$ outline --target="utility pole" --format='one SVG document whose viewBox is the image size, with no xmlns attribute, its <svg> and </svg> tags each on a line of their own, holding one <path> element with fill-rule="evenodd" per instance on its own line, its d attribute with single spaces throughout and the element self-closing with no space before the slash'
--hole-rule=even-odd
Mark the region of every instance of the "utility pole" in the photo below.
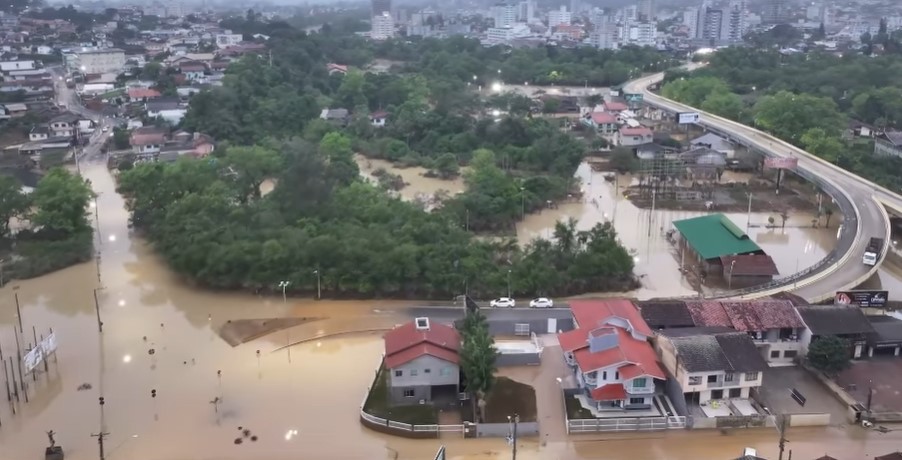
<svg viewBox="0 0 902 460">
<path fill-rule="evenodd" d="M 512 460 L 516 460 L 517 456 L 517 435 L 519 419 L 519 415 L 516 414 L 512 417 L 508 417 L 512 424 L 511 439 L 510 439 L 512 447 Z"/>
<path fill-rule="evenodd" d="M 783 460 L 783 456 L 785 445 L 788 441 L 785 437 L 786 427 L 786 417 L 784 413 L 781 418 L 779 429 L 780 437 L 778 447 L 779 445 L 779 455 L 778 459 Z"/>
<path fill-rule="evenodd" d="M 97 322 L 99 332 L 102 333 L 103 323 L 101 319 L 99 307 L 99 303 L 97 295 L 98 288 L 93 288 L 93 292 Z"/>
<path fill-rule="evenodd" d="M 316 300 L 321 300 L 321 278 L 320 271 L 317 269 L 313 271 L 316 276 L 317 288 L 317 295 Z"/>
<path fill-rule="evenodd" d="M 22 316 L 20 306 L 19 300 L 17 291 L 16 293 L 15 291 L 14 295 L 16 306 L 18 320 L 19 326 L 19 331 L 20 333 L 24 333 L 22 320 Z M 14 287 L 15 290 L 18 287 Z"/>
<path fill-rule="evenodd" d="M 101 420 L 100 425 L 100 429 L 99 433 L 91 434 L 92 437 L 98 437 L 99 459 L 101 460 L 105 460 L 104 445 L 104 438 L 110 434 L 104 431 L 104 417 L 103 417 L 105 401 L 103 395 L 98 398 L 100 409 Z"/>
</svg>

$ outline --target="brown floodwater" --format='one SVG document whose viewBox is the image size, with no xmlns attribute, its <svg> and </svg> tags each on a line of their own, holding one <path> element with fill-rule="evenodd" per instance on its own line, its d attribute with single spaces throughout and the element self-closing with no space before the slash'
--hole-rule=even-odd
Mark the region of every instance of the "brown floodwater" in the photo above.
<svg viewBox="0 0 902 460">
<path fill-rule="evenodd" d="M 97 441 L 91 433 L 108 432 L 105 444 L 107 459 L 152 460 L 191 459 L 429 459 L 440 444 L 446 444 L 450 459 L 510 459 L 510 451 L 503 439 L 462 440 L 454 436 L 436 440 L 407 440 L 371 432 L 358 424 L 358 410 L 382 353 L 381 331 L 405 320 L 408 302 L 382 301 L 320 302 L 195 289 L 165 267 L 146 244 L 130 233 L 122 198 L 114 192 L 111 176 L 102 165 L 82 165 L 99 196 L 100 284 L 93 261 L 35 279 L 10 283 L 0 291 L 0 343 L 6 359 L 15 347 L 15 329 L 18 323 L 14 293 L 18 294 L 26 343 L 32 341 L 31 328 L 44 335 L 54 328 L 60 348 L 48 364 L 49 371 L 26 377 L 30 402 L 16 403 L 17 415 L 0 396 L 0 460 L 38 458 L 46 442 L 45 432 L 53 429 L 69 460 L 97 459 Z M 667 459 L 732 458 L 748 445 L 773 458 L 777 442 L 773 430 L 693 433 L 681 432 L 564 437 L 561 427 L 549 427 L 539 438 L 522 440 L 518 453 L 521 459 Z M 877 434 L 852 427 L 845 429 L 793 430 L 789 435 L 797 458 L 831 455 L 883 454 L 902 445 L 900 433 Z M 323 320 L 298 326 L 231 348 L 215 332 L 227 320 L 279 316 L 319 317 Z M 239 426 L 249 430 L 259 439 L 235 445 Z M 104 328 L 98 335 L 93 289 L 101 286 L 97 297 Z M 105 399 L 102 418 L 98 398 L 101 393 Z M 78 391 L 82 384 L 91 384 L 91 389 Z M 329 336 L 355 331 L 370 332 Z"/>
<path fill-rule="evenodd" d="M 381 168 L 393 174 L 400 175 L 407 185 L 395 193 L 406 201 L 416 201 L 428 204 L 437 193 L 446 194 L 452 196 L 465 190 L 464 182 L 462 176 L 449 180 L 426 177 L 427 169 L 419 167 L 400 168 L 386 160 L 366 158 L 358 153 L 355 157 L 362 177 L 373 183 L 378 183 L 378 179 L 373 176 L 373 172 Z"/>
</svg>

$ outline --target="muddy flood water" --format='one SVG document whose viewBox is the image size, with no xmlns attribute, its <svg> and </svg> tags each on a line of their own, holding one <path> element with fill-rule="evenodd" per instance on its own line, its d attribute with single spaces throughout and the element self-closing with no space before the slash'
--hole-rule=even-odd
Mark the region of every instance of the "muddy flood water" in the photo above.
<svg viewBox="0 0 902 460">
<path fill-rule="evenodd" d="M 49 372 L 27 377 L 29 401 L 10 404 L 0 398 L 0 460 L 38 459 L 47 443 L 46 431 L 54 430 L 68 460 L 98 459 L 97 432 L 107 432 L 105 451 L 107 459 L 150 460 L 199 459 L 429 459 L 443 443 L 451 459 L 510 459 L 510 448 L 503 439 L 462 440 L 456 436 L 435 440 L 407 440 L 371 432 L 358 423 L 358 410 L 382 353 L 381 331 L 407 319 L 406 303 L 392 301 L 318 302 L 210 292 L 192 288 L 163 266 L 143 241 L 129 233 L 124 202 L 114 191 L 112 178 L 102 165 L 81 166 L 99 193 L 100 284 L 93 261 L 33 280 L 11 283 L 0 291 L 0 343 L 6 360 L 14 345 L 18 322 L 15 293 L 21 308 L 24 342 L 32 342 L 32 329 L 45 336 L 52 327 L 58 338 L 59 352 L 48 363 Z M 521 459 L 720 459 L 737 457 L 744 446 L 756 447 L 763 456 L 776 459 L 776 433 L 769 429 L 727 432 L 677 432 L 565 437 L 561 426 L 547 426 L 538 438 L 520 440 L 518 455 Z M 902 433 L 879 434 L 852 427 L 790 431 L 789 437 L 795 458 L 815 458 L 828 452 L 838 458 L 869 458 L 902 447 Z M 228 320 L 280 316 L 315 317 L 324 319 L 263 337 L 233 348 L 216 335 L 219 327 Z M 233 442 L 240 434 L 238 427 L 249 430 L 258 441 Z M 93 293 L 96 287 L 103 332 L 99 335 Z M 102 411 L 97 398 L 106 398 Z"/>
<path fill-rule="evenodd" d="M 698 293 L 680 273 L 679 262 L 672 245 L 665 236 L 665 232 L 673 228 L 672 221 L 704 215 L 705 212 L 640 209 L 621 195 L 630 180 L 629 176 L 621 176 L 616 183 L 604 180 L 604 173 L 593 171 L 587 163 L 582 163 L 576 171 L 585 198 L 581 201 L 561 203 L 557 208 L 527 215 L 517 226 L 517 239 L 524 244 L 538 237 L 551 238 L 555 222 L 575 218 L 579 229 L 588 229 L 597 223 L 609 220 L 613 222 L 623 245 L 634 255 L 636 274 L 642 277 L 643 288 L 628 294 L 642 299 L 654 297 L 694 295 Z M 842 216 L 833 215 L 831 228 L 811 228 L 813 215 L 805 213 L 791 213 L 786 223 L 786 228 L 780 228 L 781 219 L 769 210 L 765 212 L 753 208 L 751 213 L 724 213 L 738 226 L 746 231 L 757 244 L 773 257 L 781 276 L 788 276 L 815 264 L 822 259 L 836 246 L 837 226 Z M 358 163 L 364 176 L 370 178 L 373 169 L 384 168 L 388 172 L 401 175 L 408 185 L 399 192 L 402 199 L 411 200 L 431 196 L 440 190 L 450 191 L 451 195 L 465 188 L 462 179 L 448 181 L 424 177 L 422 168 L 396 168 L 389 162 L 382 160 L 370 160 L 358 155 Z M 765 228 L 769 217 L 774 217 L 778 228 Z M 739 174 L 732 178 L 728 172 L 723 181 L 747 179 Z"/>
</svg>

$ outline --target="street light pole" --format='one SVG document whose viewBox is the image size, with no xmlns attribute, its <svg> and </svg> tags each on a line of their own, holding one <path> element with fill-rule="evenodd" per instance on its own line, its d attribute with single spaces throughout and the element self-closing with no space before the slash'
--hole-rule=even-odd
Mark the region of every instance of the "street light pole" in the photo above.
<svg viewBox="0 0 902 460">
<path fill-rule="evenodd" d="M 525 219 L 525 189 L 524 187 L 520 187 L 521 197 L 521 220 Z"/>
<path fill-rule="evenodd" d="M 97 319 L 98 331 L 102 334 L 103 323 L 100 314 L 98 298 L 97 294 L 98 288 L 94 288 L 93 291 L 94 300 L 95 306 L 95 310 Z"/>
<path fill-rule="evenodd" d="M 512 424 L 511 435 L 510 439 L 512 447 L 512 460 L 516 460 L 517 456 L 517 435 L 519 419 L 519 415 L 515 414 L 513 417 L 509 416 L 508 417 L 509 422 Z"/>
<path fill-rule="evenodd" d="M 314 270 L 314 272 L 316 276 L 317 286 L 317 295 L 316 299 L 321 301 L 321 278 L 320 273 L 318 269 Z"/>
<path fill-rule="evenodd" d="M 286 290 L 288 286 L 291 283 L 288 281 L 280 281 L 278 285 L 281 288 L 282 292 L 283 299 L 283 303 L 287 303 L 287 297 Z"/>
<path fill-rule="evenodd" d="M 752 205 L 752 194 L 747 192 L 748 200 L 747 223 L 747 231 L 749 230 L 750 226 L 750 217 Z"/>
<path fill-rule="evenodd" d="M 507 280 L 508 294 L 508 298 L 511 298 L 512 293 L 511 290 L 511 271 L 510 268 L 507 272 Z"/>
</svg>

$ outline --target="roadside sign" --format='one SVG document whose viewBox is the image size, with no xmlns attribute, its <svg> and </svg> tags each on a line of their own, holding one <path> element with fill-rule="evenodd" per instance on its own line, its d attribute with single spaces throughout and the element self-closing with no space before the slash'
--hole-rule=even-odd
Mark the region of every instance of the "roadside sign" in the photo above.
<svg viewBox="0 0 902 460">
<path fill-rule="evenodd" d="M 765 169 L 782 169 L 795 170 L 798 165 L 798 159 L 790 157 L 769 157 L 764 159 L 764 165 Z"/>
<path fill-rule="evenodd" d="M 630 103 L 639 103 L 643 102 L 645 96 L 641 93 L 624 93 L 624 97 L 627 102 Z"/>
<path fill-rule="evenodd" d="M 677 114 L 677 120 L 678 124 L 691 124 L 699 122 L 700 117 L 699 113 L 695 112 L 681 112 Z"/>
<path fill-rule="evenodd" d="M 885 308 L 888 298 L 888 291 L 855 290 L 855 291 L 837 291 L 834 298 L 834 303 L 840 305 L 852 305 L 869 308 Z"/>
</svg>

